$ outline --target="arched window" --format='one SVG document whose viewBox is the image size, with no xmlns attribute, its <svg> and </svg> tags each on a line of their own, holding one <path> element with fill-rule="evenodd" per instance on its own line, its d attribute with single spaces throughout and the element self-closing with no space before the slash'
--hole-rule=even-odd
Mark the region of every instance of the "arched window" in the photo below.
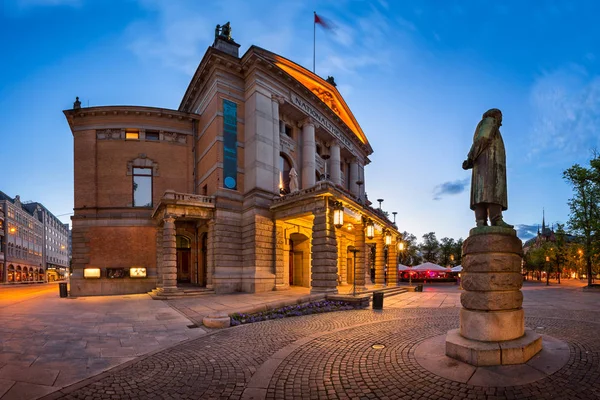
<svg viewBox="0 0 600 400">
<path fill-rule="evenodd" d="M 176 248 L 181 249 L 190 249 L 191 247 L 191 240 L 185 236 L 177 235 L 176 238 Z"/>
<path fill-rule="evenodd" d="M 290 193 L 290 180 L 289 173 L 291 169 L 291 164 L 287 158 L 287 157 L 280 153 L 279 168 L 280 173 L 279 182 L 279 188 L 280 194 L 285 194 Z"/>
</svg>

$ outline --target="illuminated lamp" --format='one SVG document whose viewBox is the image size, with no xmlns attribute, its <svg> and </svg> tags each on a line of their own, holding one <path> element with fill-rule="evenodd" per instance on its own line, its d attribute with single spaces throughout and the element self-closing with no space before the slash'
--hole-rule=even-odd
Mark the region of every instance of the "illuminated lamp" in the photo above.
<svg viewBox="0 0 600 400">
<path fill-rule="evenodd" d="M 371 240 L 372 239 L 374 238 L 375 234 L 375 229 L 374 224 L 372 220 L 368 219 L 366 223 L 366 237 Z"/>
<path fill-rule="evenodd" d="M 12 234 L 16 233 L 16 227 L 12 226 L 9 229 L 9 233 Z"/>
<path fill-rule="evenodd" d="M 343 204 L 339 201 L 334 201 L 333 204 L 333 215 L 334 225 L 336 228 L 340 228 L 343 226 L 344 222 L 344 209 Z"/>
<path fill-rule="evenodd" d="M 397 244 L 398 251 L 404 251 L 405 246 L 403 241 L 399 240 Z"/>
<path fill-rule="evenodd" d="M 392 236 L 390 232 L 386 230 L 384 233 L 384 240 L 385 246 L 390 246 L 392 242 Z"/>
<path fill-rule="evenodd" d="M 144 278 L 147 276 L 147 272 L 145 267 L 131 267 L 129 273 L 130 278 Z"/>
<path fill-rule="evenodd" d="M 95 279 L 101 278 L 101 272 L 100 268 L 92 267 L 87 267 L 89 268 L 84 268 L 84 278 L 88 278 Z"/>
</svg>

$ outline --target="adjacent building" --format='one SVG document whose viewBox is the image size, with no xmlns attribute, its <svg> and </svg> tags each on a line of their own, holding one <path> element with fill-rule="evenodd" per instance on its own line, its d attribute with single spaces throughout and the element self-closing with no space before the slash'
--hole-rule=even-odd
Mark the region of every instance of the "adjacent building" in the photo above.
<svg viewBox="0 0 600 400">
<path fill-rule="evenodd" d="M 21 202 L 19 195 L 13 198 L 0 191 L 0 283 L 15 283 L 44 282 L 50 280 L 66 279 L 68 275 L 68 236 L 69 228 L 68 224 L 63 224 L 49 211 L 42 204 L 34 202 Z"/>
<path fill-rule="evenodd" d="M 330 76 L 326 80 L 285 58 L 253 45 L 241 57 L 227 25 L 217 28 L 214 44 L 205 53 L 177 110 L 139 106 L 106 106 L 82 108 L 78 98 L 72 109 L 64 111 L 74 138 L 74 214 L 72 218 L 72 260 L 71 295 L 89 295 L 139 293 L 181 293 L 192 285 L 221 293 L 284 290 L 292 286 L 308 287 L 313 292 L 336 293 L 338 285 L 354 284 L 362 288 L 369 273 L 367 266 L 369 250 L 375 248 L 375 284 L 383 287 L 386 258 L 395 261 L 398 230 L 382 211 L 372 208 L 365 194 L 364 170 L 374 150 Z M 395 282 L 395 268 L 390 268 L 389 282 Z"/>
</svg>

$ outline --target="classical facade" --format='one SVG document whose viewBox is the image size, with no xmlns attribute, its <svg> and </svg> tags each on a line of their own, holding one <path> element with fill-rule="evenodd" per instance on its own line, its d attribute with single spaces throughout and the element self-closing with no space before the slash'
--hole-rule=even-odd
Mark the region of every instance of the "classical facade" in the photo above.
<svg viewBox="0 0 600 400">
<path fill-rule="evenodd" d="M 68 271 L 68 236 L 69 228 L 68 224 L 63 224 L 40 203 L 32 202 L 22 202 L 17 194 L 14 199 L 0 191 L 0 282 L 9 283 L 46 282 L 51 275 L 51 280 L 56 279 L 66 278 Z"/>
<path fill-rule="evenodd" d="M 254 45 L 240 58 L 237 45 L 222 28 L 200 63 L 177 110 L 132 106 L 111 106 L 83 108 L 77 99 L 73 109 L 64 111 L 74 138 L 75 193 L 72 238 L 73 243 L 71 289 L 73 296 L 149 292 L 176 293 L 195 285 L 218 293 L 271 291 L 297 286 L 309 287 L 312 292 L 337 293 L 337 285 L 356 283 L 359 288 L 365 286 L 367 246 L 376 246 L 376 285 L 384 286 L 384 255 L 395 261 L 395 244 L 400 234 L 381 210 L 372 209 L 365 195 L 364 167 L 370 162 L 371 145 L 331 79 L 325 80 L 289 60 Z"/>
</svg>

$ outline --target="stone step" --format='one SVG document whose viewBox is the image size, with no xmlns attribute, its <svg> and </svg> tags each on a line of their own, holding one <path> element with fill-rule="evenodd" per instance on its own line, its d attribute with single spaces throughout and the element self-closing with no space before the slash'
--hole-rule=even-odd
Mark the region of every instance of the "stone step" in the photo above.
<svg viewBox="0 0 600 400">
<path fill-rule="evenodd" d="M 170 300 L 186 298 L 195 298 L 216 293 L 213 289 L 199 288 L 186 288 L 173 292 L 169 292 L 167 293 L 159 291 L 155 289 L 148 293 L 153 299 L 158 300 Z"/>
</svg>

